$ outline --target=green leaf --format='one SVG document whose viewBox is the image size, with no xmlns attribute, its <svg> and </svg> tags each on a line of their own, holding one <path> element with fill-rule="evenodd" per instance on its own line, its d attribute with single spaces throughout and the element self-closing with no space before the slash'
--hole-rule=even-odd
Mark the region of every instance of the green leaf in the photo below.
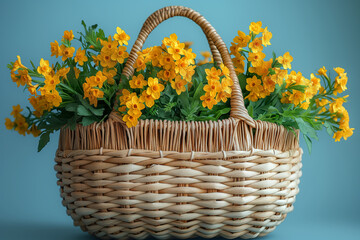
<svg viewBox="0 0 360 240">
<path fill-rule="evenodd" d="M 91 106 L 86 100 L 81 97 L 79 97 L 79 99 L 82 105 L 91 112 L 95 115 L 98 116 L 103 116 L 104 108 L 100 108 L 98 109 Z"/>
<path fill-rule="evenodd" d="M 193 97 L 194 100 L 200 100 L 200 98 L 203 93 L 203 88 L 204 84 L 201 82 L 200 82 L 196 89 L 194 94 Z"/>
<path fill-rule="evenodd" d="M 78 105 L 77 110 L 77 114 L 80 116 L 91 116 L 94 115 L 90 112 L 92 111 L 90 111 L 82 105 Z"/>
<path fill-rule="evenodd" d="M 42 133 L 40 137 L 40 139 L 38 145 L 38 152 L 40 152 L 47 144 L 50 140 L 50 134 L 51 132 L 49 131 L 45 131 L 47 132 Z"/>
<path fill-rule="evenodd" d="M 245 92 L 246 88 L 246 83 L 247 85 L 246 81 L 246 77 L 247 79 L 246 75 L 242 74 L 239 74 L 238 77 L 239 82 L 242 92 Z"/>
<path fill-rule="evenodd" d="M 312 141 L 307 135 L 303 134 L 304 139 L 306 143 L 309 153 L 311 154 L 312 148 Z"/>
<path fill-rule="evenodd" d="M 247 108 L 248 112 L 251 117 L 254 117 L 253 112 L 254 114 L 254 107 L 251 105 L 250 104 Z"/>
<path fill-rule="evenodd" d="M 69 103 L 71 104 L 67 104 L 65 108 L 67 112 L 68 111 L 71 112 L 76 112 L 78 107 L 78 104 L 76 103 Z"/>
<path fill-rule="evenodd" d="M 325 127 L 327 132 L 329 135 L 329 136 L 333 137 L 334 133 L 334 132 L 331 125 L 326 121 L 325 120 L 324 127 Z"/>
<path fill-rule="evenodd" d="M 215 117 L 217 121 L 221 116 L 230 112 L 231 108 L 224 108 L 220 110 L 215 113 L 216 115 Z"/>
<path fill-rule="evenodd" d="M 296 90 L 301 92 L 304 93 L 307 87 L 308 86 L 302 85 L 291 85 L 287 88 L 290 90 L 290 89 L 292 90 Z"/>
<path fill-rule="evenodd" d="M 295 120 L 297 123 L 301 132 L 305 135 L 306 135 L 311 138 L 318 140 L 318 138 L 316 132 L 316 131 L 310 123 L 306 122 L 300 117 L 296 117 Z"/>
<path fill-rule="evenodd" d="M 86 126 L 90 125 L 95 122 L 97 122 L 97 119 L 93 117 L 83 117 L 81 124 L 84 126 Z"/>
</svg>

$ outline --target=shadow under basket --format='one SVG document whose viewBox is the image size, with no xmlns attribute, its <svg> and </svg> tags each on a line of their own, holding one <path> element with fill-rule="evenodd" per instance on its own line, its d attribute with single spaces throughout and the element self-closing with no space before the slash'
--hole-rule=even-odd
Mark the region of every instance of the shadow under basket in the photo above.
<svg viewBox="0 0 360 240">
<path fill-rule="evenodd" d="M 127 128 L 115 110 L 105 122 L 88 126 L 77 126 L 75 130 L 61 129 L 58 150 L 55 157 L 58 183 L 67 213 L 82 230 L 102 239 L 124 239 L 128 238 L 141 239 L 151 236 L 159 239 L 200 237 L 209 238 L 220 236 L 227 238 L 253 238 L 266 235 L 284 220 L 288 212 L 292 211 L 301 173 L 301 162 L 302 150 L 299 146 L 297 135 L 276 124 L 253 120 L 246 110 L 237 77 L 225 44 L 210 24 L 198 13 L 186 7 L 172 6 L 158 10 L 146 20 L 132 49 L 123 71 L 126 76 L 130 76 L 134 73 L 133 65 L 142 46 L 149 33 L 161 22 L 174 16 L 181 16 L 189 18 L 199 25 L 207 37 L 214 60 L 217 64 L 222 63 L 228 67 L 233 84 L 232 89 L 230 118 L 219 121 L 195 122 L 149 120 L 140 120 L 136 127 Z"/>
</svg>

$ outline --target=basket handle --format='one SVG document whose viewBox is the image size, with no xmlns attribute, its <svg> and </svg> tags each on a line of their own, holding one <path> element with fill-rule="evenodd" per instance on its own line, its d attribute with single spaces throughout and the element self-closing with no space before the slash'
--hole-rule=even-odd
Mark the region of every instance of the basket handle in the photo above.
<svg viewBox="0 0 360 240">
<path fill-rule="evenodd" d="M 214 55 L 214 59 L 219 63 L 219 55 L 215 54 L 219 52 L 224 65 L 230 70 L 230 76 L 233 81 L 232 94 L 230 101 L 231 107 L 230 117 L 243 120 L 251 127 L 255 127 L 255 122 L 249 115 L 244 105 L 244 101 L 238 80 L 232 61 L 227 48 L 222 39 L 208 21 L 199 13 L 189 8 L 181 6 L 168 6 L 170 7 L 165 7 L 156 11 L 148 17 L 139 33 L 138 37 L 133 46 L 126 63 L 122 73 L 128 77 L 132 76 L 134 72 L 134 64 L 138 56 L 137 53 L 141 50 L 144 43 L 150 33 L 162 22 L 175 16 L 182 16 L 188 18 L 201 27 L 207 38 Z M 213 51 L 214 47 L 218 48 L 216 52 Z M 117 94 L 120 94 L 120 89 Z"/>
</svg>

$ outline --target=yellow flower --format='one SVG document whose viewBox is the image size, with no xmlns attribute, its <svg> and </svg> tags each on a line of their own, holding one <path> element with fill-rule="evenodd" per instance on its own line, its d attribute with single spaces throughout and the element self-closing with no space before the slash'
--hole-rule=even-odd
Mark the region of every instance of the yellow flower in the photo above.
<svg viewBox="0 0 360 240">
<path fill-rule="evenodd" d="M 175 70 L 169 69 L 171 70 L 165 70 L 167 69 L 163 70 L 162 70 L 157 73 L 157 77 L 160 79 L 161 79 L 165 81 L 170 81 L 175 78 L 176 75 Z"/>
<path fill-rule="evenodd" d="M 344 72 L 340 70 L 337 70 L 340 72 L 338 76 L 335 79 L 334 92 L 333 90 L 334 95 L 338 95 L 336 94 L 341 93 L 347 89 L 346 85 L 348 80 L 347 73 Z"/>
<path fill-rule="evenodd" d="M 263 63 L 263 59 L 264 59 L 266 55 L 262 52 L 259 52 L 255 53 L 249 52 L 248 62 L 249 61 L 251 62 L 253 67 L 258 67 L 262 65 Z"/>
<path fill-rule="evenodd" d="M 111 55 L 117 50 L 117 46 L 119 45 L 118 41 L 113 41 L 110 35 L 107 40 L 100 40 L 101 45 L 103 46 L 101 50 L 101 54 L 106 55 Z"/>
<path fill-rule="evenodd" d="M 145 86 L 147 85 L 147 81 L 145 79 L 144 81 L 144 76 L 141 74 L 137 75 L 139 76 L 134 76 L 133 75 L 132 80 L 129 81 L 130 87 L 134 89 L 136 88 L 140 88 L 141 89 Z"/>
<path fill-rule="evenodd" d="M 10 130 L 14 128 L 14 122 L 12 122 L 9 118 L 5 118 L 5 123 L 6 129 Z"/>
<path fill-rule="evenodd" d="M 286 52 L 283 56 L 279 56 L 277 59 L 280 64 L 282 64 L 283 68 L 286 69 L 291 69 L 291 62 L 293 61 L 293 57 L 288 53 L 290 52 Z"/>
<path fill-rule="evenodd" d="M 212 80 L 208 80 L 208 84 L 203 87 L 203 90 L 208 94 L 213 97 L 215 97 L 215 96 L 221 89 L 221 84 L 218 80 L 210 79 Z"/>
<path fill-rule="evenodd" d="M 179 95 L 183 92 L 187 91 L 185 86 L 187 83 L 187 81 L 183 79 L 182 79 L 180 75 L 177 75 L 175 78 L 175 80 L 171 82 L 171 87 L 177 91 L 175 92 Z"/>
<path fill-rule="evenodd" d="M 237 36 L 233 39 L 234 43 L 236 43 L 238 47 L 242 48 L 247 46 L 251 38 L 251 36 L 247 35 L 243 32 L 242 31 L 238 31 L 238 36 Z"/>
<path fill-rule="evenodd" d="M 51 49 L 51 56 L 54 56 L 55 54 L 56 58 L 60 55 L 61 50 L 57 41 L 55 39 L 55 41 L 50 43 Z"/>
<path fill-rule="evenodd" d="M 338 112 L 342 110 L 343 106 L 342 106 L 345 101 L 346 101 L 345 98 L 349 96 L 348 95 L 340 98 L 334 99 L 332 100 L 335 100 L 331 103 L 330 103 L 329 107 L 329 111 L 332 113 L 334 113 Z"/>
<path fill-rule="evenodd" d="M 67 74 L 69 73 L 70 69 L 70 67 L 65 68 L 64 66 L 63 68 L 59 69 L 56 74 L 58 77 L 62 77 L 66 79 L 67 79 Z"/>
<path fill-rule="evenodd" d="M 184 41 L 185 47 L 186 50 L 190 48 L 190 47 L 193 43 L 194 42 L 186 41 L 185 43 Z"/>
<path fill-rule="evenodd" d="M 137 96 L 133 96 L 130 100 L 126 102 L 126 107 L 130 110 L 132 110 L 133 116 L 137 117 L 137 118 L 141 116 L 141 109 L 142 111 L 145 107 L 145 106 L 140 100 Z"/>
<path fill-rule="evenodd" d="M 12 110 L 11 115 L 15 118 L 16 118 L 21 115 L 20 113 L 24 110 L 22 109 L 21 109 L 20 105 L 17 105 L 12 107 L 13 108 L 13 112 Z"/>
<path fill-rule="evenodd" d="M 222 74 L 223 75 L 227 77 L 231 76 L 230 75 L 230 72 L 228 68 L 222 63 L 221 62 L 220 67 Z"/>
<path fill-rule="evenodd" d="M 129 54 L 126 51 L 127 48 L 124 46 L 119 46 L 115 52 L 111 55 L 111 59 L 114 61 L 116 61 L 120 63 L 120 64 L 124 63 L 125 58 L 128 58 Z"/>
<path fill-rule="evenodd" d="M 249 47 L 252 51 L 254 53 L 261 52 L 263 49 L 262 41 L 261 38 L 255 38 L 249 45 Z"/>
<path fill-rule="evenodd" d="M 81 70 L 76 67 L 72 68 L 74 69 L 75 78 L 78 79 L 81 71 L 79 71 Z"/>
<path fill-rule="evenodd" d="M 266 96 L 266 91 L 265 93 L 264 88 L 261 84 L 261 80 L 259 79 L 255 76 L 251 77 L 253 78 L 247 78 L 246 80 L 247 84 L 246 86 L 246 90 L 250 92 L 245 98 L 245 99 L 249 99 L 249 100 L 254 102 L 258 100 L 260 98 L 262 98 Z"/>
<path fill-rule="evenodd" d="M 216 97 L 216 101 L 218 102 L 223 101 L 224 103 L 228 100 L 227 99 L 231 97 L 231 94 L 232 90 L 230 86 L 234 85 L 233 84 L 233 82 L 230 77 L 229 79 L 227 77 L 222 80 L 221 85 L 220 91 L 217 93 Z"/>
<path fill-rule="evenodd" d="M 125 112 L 126 112 L 126 106 L 122 106 L 118 108 L 118 111 L 122 113 Z"/>
<path fill-rule="evenodd" d="M 211 57 L 211 53 L 208 51 L 204 51 L 199 53 L 205 58 L 210 58 Z"/>
<path fill-rule="evenodd" d="M 165 53 L 167 54 L 163 54 L 160 60 L 160 64 L 163 68 L 164 69 L 169 70 L 175 68 L 175 65 L 174 60 L 171 54 Z"/>
<path fill-rule="evenodd" d="M 160 66 L 160 62 L 162 51 L 161 47 L 157 46 L 156 46 L 152 48 L 148 56 L 148 57 L 151 61 L 153 66 Z"/>
<path fill-rule="evenodd" d="M 51 89 L 43 87 L 43 88 L 40 89 L 41 95 L 44 96 L 48 104 L 49 110 L 53 107 L 52 106 L 58 107 L 62 101 L 62 99 L 60 95 L 59 96 L 59 92 L 54 89 Z"/>
<path fill-rule="evenodd" d="M 66 47 L 65 45 L 61 45 L 60 48 L 60 52 L 62 53 L 58 55 L 62 56 L 62 61 L 64 61 L 68 59 L 68 58 L 72 58 L 75 51 L 75 48 L 73 47 Z"/>
<path fill-rule="evenodd" d="M 11 77 L 12 77 L 13 82 L 15 82 L 17 83 L 17 87 L 21 86 L 20 85 L 24 86 L 25 85 L 31 85 L 32 79 L 28 73 L 28 70 L 26 69 L 19 69 L 18 72 L 18 74 L 12 73 Z"/>
<path fill-rule="evenodd" d="M 107 80 L 107 77 L 103 75 L 104 74 L 100 71 L 98 71 L 95 76 L 93 76 L 86 78 L 86 82 L 90 84 L 91 87 L 97 87 L 101 88 L 103 87 L 103 83 Z"/>
<path fill-rule="evenodd" d="M 337 76 L 341 76 L 341 74 L 343 74 L 345 70 L 343 68 L 339 67 L 335 68 L 334 67 L 334 71 L 339 75 Z"/>
<path fill-rule="evenodd" d="M 15 72 L 16 71 L 20 68 L 25 68 L 26 70 L 26 67 L 21 63 L 21 59 L 19 55 L 17 55 L 17 60 L 14 62 L 13 67 L 11 71 L 11 72 Z"/>
<path fill-rule="evenodd" d="M 41 130 L 39 130 L 35 124 L 33 124 L 30 129 L 28 129 L 27 133 L 30 134 L 31 134 L 35 137 L 37 137 L 41 134 Z"/>
<path fill-rule="evenodd" d="M 146 106 L 150 108 L 154 105 L 154 97 L 153 99 L 152 95 L 147 94 L 147 91 L 143 91 L 141 96 L 140 97 L 140 101 L 145 103 Z"/>
<path fill-rule="evenodd" d="M 191 64 L 195 64 L 195 62 L 196 54 L 192 52 L 192 49 L 190 48 L 185 51 L 184 52 L 184 56 L 185 56 L 184 58 L 187 64 L 189 65 Z"/>
<path fill-rule="evenodd" d="M 113 38 L 118 41 L 119 44 L 121 45 L 126 44 L 124 45 L 128 45 L 128 41 L 130 40 L 130 36 L 126 34 L 124 30 L 123 30 L 119 27 L 116 28 L 117 32 L 118 33 L 114 34 Z"/>
<path fill-rule="evenodd" d="M 270 75 L 264 75 L 263 77 L 262 75 L 262 80 L 264 89 L 266 93 L 266 95 L 270 95 L 273 91 L 274 93 L 276 83 L 271 77 Z"/>
<path fill-rule="evenodd" d="M 259 79 L 255 76 L 251 77 L 253 78 L 247 78 L 246 80 L 247 84 L 246 86 L 246 90 L 251 92 L 257 89 L 261 84 L 261 80 Z"/>
<path fill-rule="evenodd" d="M 93 87 L 87 82 L 85 82 L 84 84 L 83 82 L 84 95 L 84 99 L 87 98 L 89 99 L 90 104 L 94 105 L 96 108 L 98 103 L 98 98 L 102 98 L 104 96 L 104 92 L 103 92 L 99 89 L 95 88 L 91 88 Z"/>
<path fill-rule="evenodd" d="M 87 58 L 85 49 L 83 50 L 81 50 L 81 47 L 77 50 L 76 55 L 74 59 L 76 63 L 77 61 L 81 67 L 82 65 L 83 67 L 84 62 L 88 61 L 88 56 Z"/>
<path fill-rule="evenodd" d="M 52 69 L 49 65 L 49 61 L 48 60 L 44 60 L 42 57 L 40 61 L 40 65 L 37 69 L 37 72 L 40 74 L 44 75 L 44 76 L 49 74 L 50 72 L 51 74 Z"/>
<path fill-rule="evenodd" d="M 145 60 L 143 56 L 141 55 L 139 55 L 138 58 L 137 58 L 135 63 L 134 66 L 135 67 L 137 71 L 145 70 L 146 66 Z"/>
<path fill-rule="evenodd" d="M 182 77 L 190 84 L 193 84 L 191 83 L 192 79 L 192 75 L 193 76 L 195 72 L 194 68 L 195 70 L 196 65 L 192 65 L 194 66 L 189 66 L 186 70 L 186 72 L 184 76 Z M 187 85 L 189 86 L 191 85 Z"/>
<path fill-rule="evenodd" d="M 146 89 L 148 95 L 151 95 L 154 99 L 158 99 L 160 98 L 160 94 L 164 89 L 164 85 L 160 84 L 159 85 L 158 78 L 154 78 L 150 77 L 148 80 L 148 86 L 147 91 Z"/>
<path fill-rule="evenodd" d="M 261 29 L 262 23 L 263 22 L 259 21 L 257 22 L 251 22 L 250 26 L 249 27 L 250 32 L 252 32 L 256 35 L 259 34 L 259 33 L 264 31 L 264 30 L 262 27 Z"/>
<path fill-rule="evenodd" d="M 243 56 L 238 56 L 234 58 L 232 58 L 233 65 L 234 63 L 235 70 L 237 74 L 242 73 L 244 73 L 245 64 L 244 59 L 245 61 L 245 57 Z"/>
<path fill-rule="evenodd" d="M 107 83 L 111 85 L 114 85 L 115 83 L 114 77 L 115 77 L 117 73 L 117 69 L 115 68 L 113 69 L 103 68 L 103 75 L 106 76 L 107 80 Z"/>
<path fill-rule="evenodd" d="M 135 94 L 137 93 L 130 93 L 127 89 L 123 89 L 122 91 L 122 95 L 119 97 L 120 103 L 120 105 L 126 105 L 126 102 L 130 100 L 131 100 L 132 97 L 137 95 Z"/>
<path fill-rule="evenodd" d="M 338 131 L 334 133 L 333 138 L 335 139 L 335 143 L 336 142 L 340 141 L 343 136 L 344 140 L 348 140 L 346 139 L 354 134 L 353 133 L 354 128 L 349 128 L 348 126 L 348 128 Z"/>
<path fill-rule="evenodd" d="M 186 71 L 189 65 L 188 64 L 185 58 L 182 58 L 178 60 L 175 63 L 175 73 L 180 73 L 181 76 L 185 76 L 187 71 Z"/>
<path fill-rule="evenodd" d="M 300 91 L 294 90 L 293 89 L 293 93 L 289 95 L 288 100 L 296 106 L 298 105 L 305 100 L 305 94 Z"/>
<path fill-rule="evenodd" d="M 117 61 L 113 61 L 111 58 L 111 54 L 106 53 L 102 52 L 100 53 L 102 54 L 98 55 L 97 60 L 98 60 L 100 61 L 100 65 L 104 68 L 111 68 L 115 67 L 115 66 L 117 63 Z"/>
<path fill-rule="evenodd" d="M 263 32 L 262 35 L 262 43 L 265 47 L 269 45 L 271 45 L 270 40 L 272 37 L 272 33 L 267 30 L 267 27 L 266 27 Z"/>
<path fill-rule="evenodd" d="M 213 67 L 210 69 L 205 69 L 205 72 L 207 76 L 206 77 L 207 80 L 209 81 L 214 80 L 218 80 L 220 79 L 221 71 L 220 69 L 215 69 L 217 68 Z"/>
<path fill-rule="evenodd" d="M 260 76 L 268 75 L 269 74 L 269 70 L 271 67 L 273 60 L 273 59 L 268 60 L 270 61 L 264 61 L 261 63 L 263 64 L 258 67 L 250 67 L 249 70 L 250 73 L 255 73 Z"/>
<path fill-rule="evenodd" d="M 202 100 L 202 105 L 204 108 L 209 107 L 207 108 L 212 109 L 214 105 L 216 105 L 218 103 L 214 97 L 216 96 L 212 96 L 208 93 L 204 93 L 206 94 L 202 96 L 201 95 L 200 100 Z"/>
<path fill-rule="evenodd" d="M 128 114 L 127 114 L 123 116 L 123 120 L 126 124 L 128 128 L 135 127 L 138 123 L 138 118 L 136 116 L 132 115 L 132 111 L 129 111 Z"/>
<path fill-rule="evenodd" d="M 63 39 L 65 40 L 72 41 L 74 37 L 73 32 L 72 30 L 68 31 L 66 31 L 68 30 L 64 31 L 64 34 Z"/>
<path fill-rule="evenodd" d="M 245 98 L 246 99 L 250 99 L 248 100 L 254 102 L 258 101 L 259 98 L 257 93 L 255 92 L 250 92 Z"/>
<path fill-rule="evenodd" d="M 36 97 L 37 93 L 37 89 L 39 85 L 38 84 L 36 85 L 30 85 L 28 86 L 28 90 L 31 95 L 35 95 Z"/>
<path fill-rule="evenodd" d="M 184 43 L 172 42 L 169 48 L 168 49 L 168 53 L 172 55 L 175 60 L 179 60 L 184 53 L 184 49 L 185 45 Z"/>
<path fill-rule="evenodd" d="M 15 122 L 15 131 L 18 131 L 18 133 L 25 136 L 25 134 L 28 128 L 28 123 L 27 123 L 25 118 L 21 115 L 20 115 L 16 117 Z"/>
<path fill-rule="evenodd" d="M 56 86 L 60 83 L 59 77 L 56 75 L 54 76 L 48 75 L 45 76 L 45 80 L 44 82 L 45 84 L 43 88 L 41 89 L 45 89 L 50 91 L 51 90 L 55 90 Z"/>
<path fill-rule="evenodd" d="M 323 76 L 327 77 L 326 71 L 327 72 L 326 68 L 323 66 L 323 67 L 319 69 L 317 75 Z"/>
<path fill-rule="evenodd" d="M 178 36 L 174 33 L 172 34 L 171 34 L 169 38 L 165 37 L 162 42 L 165 46 L 172 46 L 170 45 L 174 42 L 178 42 L 177 37 Z"/>
</svg>

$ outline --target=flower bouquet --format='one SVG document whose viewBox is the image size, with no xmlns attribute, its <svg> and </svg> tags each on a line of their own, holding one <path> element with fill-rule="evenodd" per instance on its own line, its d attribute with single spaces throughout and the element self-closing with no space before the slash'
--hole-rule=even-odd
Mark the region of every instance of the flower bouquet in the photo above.
<svg viewBox="0 0 360 240">
<path fill-rule="evenodd" d="M 230 46 L 231 58 L 222 40 L 201 15 L 188 8 L 174 6 L 158 10 L 148 18 L 131 52 L 126 52 L 130 37 L 118 26 L 115 34 L 108 36 L 95 25 L 88 27 L 83 21 L 84 30 L 75 38 L 73 31 L 65 31 L 61 42 L 51 42 L 51 56 L 62 59 L 52 64 L 47 60 L 41 59 L 38 67 L 30 61 L 32 67 L 24 66 L 19 56 L 15 62 L 9 64 L 12 79 L 18 86 L 24 86 L 30 95 L 29 100 L 32 107 L 25 114 L 19 105 L 13 107 L 13 120 L 7 118 L 5 124 L 8 129 L 14 129 L 23 135 L 30 134 L 40 136 L 38 152 L 48 143 L 51 133 L 61 130 L 60 144 L 56 159 L 61 196 L 69 214 L 82 229 L 102 238 L 145 237 L 150 234 L 156 237 L 190 237 L 195 234 L 204 237 L 224 236 L 229 238 L 262 236 L 273 230 L 292 209 L 301 172 L 301 150 L 298 145 L 298 133 L 302 134 L 310 152 L 312 139 L 317 139 L 317 132 L 324 127 L 335 140 L 346 139 L 354 133 L 349 126 L 349 115 L 343 105 L 349 96 L 338 96 L 346 90 L 347 75 L 343 68 L 334 68 L 335 78 L 323 67 L 307 78 L 300 72 L 290 71 L 293 57 L 287 52 L 281 56 L 274 54 L 267 60 L 262 48 L 271 45 L 272 33 L 259 22 L 251 22 L 248 35 L 240 30 Z M 186 16 L 196 22 L 206 33 L 212 52 L 202 52 L 203 59 L 198 59 L 189 42 L 181 42 L 175 33 L 163 39 L 159 46 L 140 49 L 148 34 L 161 22 L 173 16 Z"/>
</svg>

